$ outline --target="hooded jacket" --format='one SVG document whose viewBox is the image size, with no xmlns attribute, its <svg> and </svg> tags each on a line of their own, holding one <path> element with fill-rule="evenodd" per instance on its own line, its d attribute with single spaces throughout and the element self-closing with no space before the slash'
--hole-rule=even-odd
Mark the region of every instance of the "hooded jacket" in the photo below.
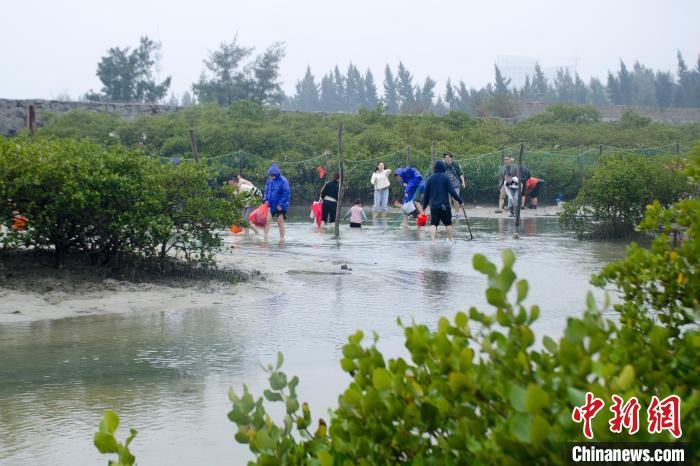
<svg viewBox="0 0 700 466">
<path fill-rule="evenodd" d="M 420 184 L 423 182 L 423 178 L 419 171 L 412 167 L 407 167 L 403 168 L 399 168 L 394 172 L 395 176 L 400 176 L 404 190 L 403 204 L 413 199 L 413 197 Z"/>
<path fill-rule="evenodd" d="M 449 208 L 449 196 L 451 196 L 461 204 L 464 202 L 456 191 L 449 177 L 446 173 L 446 165 L 443 161 L 439 160 L 435 162 L 434 172 L 427 180 L 422 200 L 422 205 L 425 206 L 429 205 L 432 210 Z"/>
<path fill-rule="evenodd" d="M 276 178 L 268 178 L 264 189 L 263 200 L 267 202 L 271 210 L 276 211 L 279 205 L 284 211 L 288 211 L 291 191 L 288 181 L 281 173 L 279 167 L 274 162 L 267 172 L 268 175 L 276 175 Z"/>
</svg>

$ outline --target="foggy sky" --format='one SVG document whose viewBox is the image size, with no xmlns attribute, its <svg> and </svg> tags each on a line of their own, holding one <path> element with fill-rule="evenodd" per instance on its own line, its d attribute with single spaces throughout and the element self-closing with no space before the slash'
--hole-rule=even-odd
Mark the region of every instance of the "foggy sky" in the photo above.
<svg viewBox="0 0 700 466">
<path fill-rule="evenodd" d="M 197 80 L 204 67 L 202 60 L 223 41 L 230 41 L 237 32 L 239 43 L 255 47 L 258 53 L 277 40 L 286 42 L 287 55 L 281 66 L 284 91 L 290 95 L 309 64 L 317 80 L 337 63 L 344 72 L 351 60 L 363 73 L 368 66 L 374 74 L 380 94 L 385 62 L 395 68 L 400 59 L 421 83 L 427 74 L 438 82 L 437 89 L 442 94 L 447 77 L 479 87 L 493 79 L 493 64 L 499 56 L 523 56 L 538 59 L 543 67 L 575 66 L 585 80 L 594 74 L 604 80 L 608 69 L 617 68 L 621 57 L 630 67 L 635 59 L 656 69 L 676 71 L 676 51 L 681 50 L 689 66 L 694 66 L 700 53 L 700 0 L 575 1 L 558 0 L 418 1 L 355 0 L 351 2 L 313 0 L 237 1 L 124 0 L 118 1 L 57 0 L 6 1 L 0 9 L 0 98 L 53 98 L 66 93 L 74 99 L 90 89 L 97 91 L 102 87 L 95 74 L 98 62 L 110 46 L 137 46 L 140 35 L 146 35 L 163 43 L 159 77 L 173 76 L 171 89 L 179 96 Z"/>
</svg>

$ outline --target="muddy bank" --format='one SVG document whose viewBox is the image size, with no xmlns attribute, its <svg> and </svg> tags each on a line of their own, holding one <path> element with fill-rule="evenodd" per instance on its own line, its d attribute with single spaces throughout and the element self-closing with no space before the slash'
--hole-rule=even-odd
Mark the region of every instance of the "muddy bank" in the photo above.
<svg viewBox="0 0 700 466">
<path fill-rule="evenodd" d="M 88 266 L 76 261 L 59 270 L 50 266 L 45 259 L 28 254 L 13 254 L 3 260 L 0 276 L 0 324 L 103 314 L 181 310 L 217 306 L 241 293 L 247 293 L 264 282 L 265 277 L 256 270 L 227 266 L 204 277 L 192 277 L 172 272 L 164 276 L 159 276 L 148 271 L 115 273 L 105 268 Z"/>
</svg>

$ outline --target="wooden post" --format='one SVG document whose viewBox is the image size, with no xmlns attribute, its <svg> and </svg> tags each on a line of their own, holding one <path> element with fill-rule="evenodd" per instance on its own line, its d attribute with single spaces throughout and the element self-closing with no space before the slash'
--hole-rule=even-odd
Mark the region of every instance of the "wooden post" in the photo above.
<svg viewBox="0 0 700 466">
<path fill-rule="evenodd" d="M 598 153 L 599 156 L 602 156 L 603 152 L 603 144 L 599 144 Z"/>
<path fill-rule="evenodd" d="M 676 141 L 675 146 L 675 153 L 678 154 L 680 153 L 680 145 L 678 141 Z"/>
<path fill-rule="evenodd" d="M 339 189 L 336 210 L 335 232 L 335 236 L 339 237 L 341 217 L 342 202 L 344 191 L 345 178 L 344 177 L 343 150 L 342 136 L 343 126 L 342 121 L 338 121 L 338 155 L 340 179 Z"/>
<path fill-rule="evenodd" d="M 504 164 L 505 155 L 504 146 L 501 145 L 499 149 L 500 151 L 501 162 L 501 166 L 505 165 Z"/>
<path fill-rule="evenodd" d="M 189 129 L 188 131 L 191 147 L 194 162 L 198 162 L 199 161 L 199 157 L 196 140 L 194 133 L 192 129 Z"/>
<path fill-rule="evenodd" d="M 516 218 L 515 223 L 516 227 L 520 227 L 520 211 L 522 187 L 522 175 L 521 177 L 522 169 L 522 164 L 524 149 L 524 140 L 521 139 L 520 145 L 518 165 L 517 167 L 518 187 L 517 195 L 516 199 L 515 212 Z"/>
<path fill-rule="evenodd" d="M 436 156 L 435 145 L 433 142 L 431 145 L 431 164 L 428 176 L 433 172 L 436 160 Z"/>
<path fill-rule="evenodd" d="M 409 144 L 406 148 L 406 167 L 410 167 L 410 146 Z"/>
<path fill-rule="evenodd" d="M 34 105 L 29 105 L 27 122 L 29 130 L 31 135 L 35 135 L 36 126 L 36 122 L 35 109 Z"/>
<path fill-rule="evenodd" d="M 242 176 L 243 174 L 243 153 L 240 149 L 238 152 L 239 158 L 238 156 L 238 161 L 239 169 L 238 174 Z"/>
</svg>

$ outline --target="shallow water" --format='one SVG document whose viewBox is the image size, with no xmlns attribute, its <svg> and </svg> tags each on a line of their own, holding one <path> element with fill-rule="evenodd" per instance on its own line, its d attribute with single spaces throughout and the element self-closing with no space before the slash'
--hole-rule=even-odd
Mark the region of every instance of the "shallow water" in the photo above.
<svg viewBox="0 0 700 466">
<path fill-rule="evenodd" d="M 227 295 L 217 307 L 201 310 L 78 318 L 0 326 L 0 465 L 50 464 L 55 465 L 105 464 L 91 443 L 103 409 L 112 408 L 123 418 L 118 437 L 123 439 L 132 425 L 140 431 L 132 446 L 139 464 L 187 464 L 228 465 L 245 464 L 250 454 L 234 441 L 235 426 L 227 420 L 229 386 L 239 389 L 245 381 L 255 394 L 260 394 L 266 381 L 257 361 L 271 362 L 278 350 L 284 351 L 286 373 L 300 375 L 300 396 L 311 403 L 313 417 L 323 416 L 349 381 L 338 366 L 341 348 L 348 335 L 361 328 L 367 336 L 376 330 L 386 356 L 404 353 L 402 334 L 395 317 L 434 325 L 438 318 L 475 305 L 487 311 L 484 295 L 486 280 L 471 268 L 471 256 L 478 251 L 496 261 L 504 247 L 517 252 L 516 273 L 530 281 L 529 302 L 541 305 L 541 316 L 535 327 L 537 335 L 559 335 L 567 316 L 581 314 L 590 276 L 624 254 L 624 243 L 576 241 L 560 231 L 554 218 L 525 218 L 519 240 L 513 239 L 513 219 L 471 219 L 475 241 L 469 241 L 466 227 L 461 224 L 456 244 L 430 243 L 426 232 L 404 231 L 392 225 L 376 225 L 357 231 L 343 227 L 339 241 L 329 233 L 314 233 L 305 221 L 289 223 L 285 245 L 276 244 L 277 232 L 273 228 L 269 245 L 261 244 L 257 238 L 244 236 L 227 239 L 234 248 L 221 259 L 225 262 L 243 261 L 267 272 L 271 278 L 234 298 Z M 353 271 L 340 270 L 343 263 Z"/>
</svg>

